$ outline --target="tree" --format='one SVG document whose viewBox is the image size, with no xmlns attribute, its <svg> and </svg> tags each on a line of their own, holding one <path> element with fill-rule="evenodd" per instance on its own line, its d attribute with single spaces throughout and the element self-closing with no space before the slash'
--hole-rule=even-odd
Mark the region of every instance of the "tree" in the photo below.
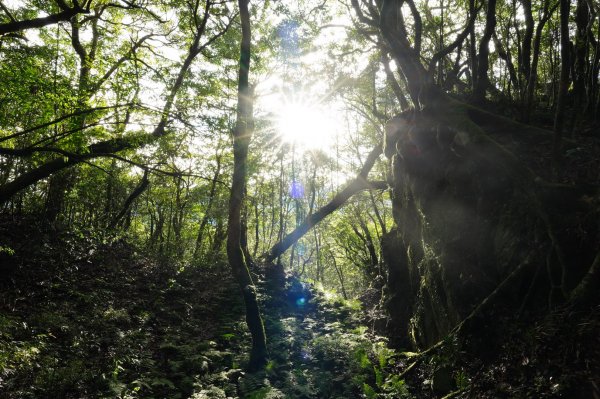
<svg viewBox="0 0 600 399">
<path fill-rule="evenodd" d="M 486 23 L 483 36 L 480 42 L 479 53 L 479 57 L 477 62 L 478 70 L 474 72 L 476 77 L 474 91 L 473 95 L 476 101 L 482 102 L 485 98 L 485 94 L 488 87 L 490 85 L 488 77 L 489 61 L 489 44 L 496 27 L 496 0 L 488 0 L 487 4 Z"/>
<path fill-rule="evenodd" d="M 558 95 L 558 101 L 555 114 L 554 125 L 554 157 L 556 161 L 561 157 L 560 153 L 562 142 L 566 104 L 566 97 L 569 84 L 570 66 L 570 57 L 569 22 L 570 0 L 560 0 L 560 49 L 561 60 L 560 75 Z"/>
<path fill-rule="evenodd" d="M 257 298 L 256 289 L 248 268 L 247 260 L 242 249 L 242 211 L 246 189 L 248 150 L 252 138 L 253 128 L 252 110 L 253 106 L 253 94 L 249 84 L 249 77 L 251 54 L 251 34 L 250 17 L 248 7 L 249 0 L 238 0 L 242 31 L 242 37 L 240 49 L 237 114 L 236 125 L 233 131 L 233 150 L 234 158 L 232 182 L 229 203 L 229 212 L 227 234 L 227 252 L 230 265 L 242 292 L 246 309 L 246 321 L 252 337 L 252 346 L 248 368 L 253 371 L 261 368 L 267 363 L 267 355 L 266 336 Z"/>
<path fill-rule="evenodd" d="M 15 177 L 12 181 L 0 186 L 0 203 L 5 203 L 20 191 L 63 170 L 99 157 L 110 157 L 127 150 L 138 149 L 155 143 L 168 134 L 167 126 L 171 120 L 175 100 L 181 89 L 195 59 L 208 47 L 227 32 L 232 19 L 221 25 L 203 42 L 201 41 L 209 34 L 207 27 L 214 4 L 209 0 L 202 11 L 197 7 L 192 10 L 192 39 L 185 58 L 181 64 L 177 74 L 166 95 L 165 102 L 159 114 L 159 119 L 151 133 L 139 132 L 98 141 L 88 145 L 80 145 L 92 140 L 82 134 L 95 124 L 85 124 L 84 116 L 98 110 L 112 107 L 94 107 L 90 109 L 86 103 L 87 99 L 101 87 L 124 62 L 135 56 L 136 51 L 149 36 L 145 36 L 134 44 L 125 56 L 117 60 L 100 79 L 92 84 L 89 81 L 90 70 L 94 61 L 99 39 L 96 28 L 92 27 L 94 33 L 90 50 L 84 49 L 79 40 L 79 24 L 75 16 L 72 25 L 72 38 L 73 46 L 80 59 L 80 69 L 78 86 L 80 91 L 75 111 L 65 116 L 23 130 L 3 137 L 1 141 L 5 141 L 18 138 L 54 125 L 66 119 L 77 126 L 62 134 L 62 138 L 71 136 L 77 132 L 81 133 L 76 140 L 79 146 L 74 149 L 51 145 L 58 141 L 47 138 L 24 148 L 15 148 L 11 146 L 0 148 L 0 155 L 16 157 L 31 157 L 39 153 L 48 154 L 56 154 L 60 156 Z M 136 104 L 132 102 L 128 104 L 129 113 L 136 109 Z M 94 24 L 100 17 L 100 10 L 91 20 Z M 126 126 L 130 118 L 125 118 Z M 117 104 L 114 108 L 123 107 Z M 88 94 L 91 86 L 93 90 Z"/>
</svg>

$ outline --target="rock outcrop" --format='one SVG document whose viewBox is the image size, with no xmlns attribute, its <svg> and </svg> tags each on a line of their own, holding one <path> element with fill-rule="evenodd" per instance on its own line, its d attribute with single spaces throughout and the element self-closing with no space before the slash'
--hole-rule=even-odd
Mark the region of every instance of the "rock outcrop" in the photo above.
<svg viewBox="0 0 600 399">
<path fill-rule="evenodd" d="M 393 192 L 393 210 L 396 227 L 382 239 L 382 252 L 387 268 L 387 305 L 391 318 L 392 337 L 397 346 L 423 348 L 437 342 L 473 311 L 476 306 L 510 276 L 511 281 L 494 295 L 503 300 L 495 302 L 514 309 L 514 313 L 542 312 L 566 301 L 588 271 L 598 250 L 597 196 L 588 189 L 549 184 L 537 176 L 520 153 L 531 146 L 551 139 L 550 135 L 500 127 L 492 121 L 481 120 L 479 136 L 444 125 L 445 117 L 421 112 L 408 112 L 391 120 L 387 127 L 384 151 L 390 162 L 389 182 Z"/>
</svg>

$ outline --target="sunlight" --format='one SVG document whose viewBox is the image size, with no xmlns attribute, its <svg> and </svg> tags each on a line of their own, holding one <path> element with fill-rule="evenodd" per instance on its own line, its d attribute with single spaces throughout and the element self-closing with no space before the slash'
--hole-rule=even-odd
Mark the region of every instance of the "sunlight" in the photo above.
<svg viewBox="0 0 600 399">
<path fill-rule="evenodd" d="M 290 103 L 284 104 L 276 114 L 276 127 L 284 142 L 290 143 L 307 150 L 321 148 L 329 146 L 333 142 L 336 132 L 336 125 L 333 118 L 326 113 L 324 109 L 304 103 Z"/>
</svg>

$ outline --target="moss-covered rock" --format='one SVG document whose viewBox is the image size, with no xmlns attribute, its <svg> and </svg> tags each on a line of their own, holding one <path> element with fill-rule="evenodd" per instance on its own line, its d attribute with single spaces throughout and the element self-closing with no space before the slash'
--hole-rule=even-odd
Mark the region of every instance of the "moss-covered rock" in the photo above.
<svg viewBox="0 0 600 399">
<path fill-rule="evenodd" d="M 480 130 L 476 140 L 464 140 L 461 136 L 472 135 L 470 130 L 461 131 L 447 124 L 447 117 L 414 113 L 404 116 L 410 119 L 401 124 L 394 123 L 404 129 L 387 135 L 386 155 L 391 159 L 391 180 L 393 191 L 393 214 L 397 227 L 382 238 L 382 254 L 388 269 L 387 292 L 387 308 L 391 315 L 392 342 L 398 346 L 428 347 L 440 340 L 510 275 L 512 281 L 495 294 L 503 298 L 502 304 L 524 312 L 546 310 L 566 300 L 592 262 L 599 241 L 597 224 L 587 222 L 583 215 L 598 215 L 590 200 L 587 207 L 582 199 L 583 191 L 572 187 L 551 185 L 538 178 L 515 154 L 496 142 L 504 133 L 494 129 L 495 138 Z M 395 151 L 390 150 L 392 138 L 395 142 Z M 520 139 L 510 132 L 512 142 Z M 513 142 L 512 150 L 520 150 Z"/>
</svg>

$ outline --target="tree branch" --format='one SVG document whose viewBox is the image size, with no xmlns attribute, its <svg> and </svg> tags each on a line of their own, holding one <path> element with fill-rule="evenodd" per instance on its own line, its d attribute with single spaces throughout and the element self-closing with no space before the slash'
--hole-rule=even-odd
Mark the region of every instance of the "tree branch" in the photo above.
<svg viewBox="0 0 600 399">
<path fill-rule="evenodd" d="M 85 14 L 89 13 L 89 10 L 77 5 L 71 8 L 63 8 L 61 12 L 43 17 L 20 21 L 14 21 L 2 24 L 0 24 L 0 35 L 3 35 L 29 29 L 38 28 L 64 21 L 69 21 L 74 16 L 78 14 Z"/>
<path fill-rule="evenodd" d="M 456 38 L 451 44 L 446 47 L 435 54 L 434 55 L 429 63 L 428 69 L 431 71 L 435 68 L 435 64 L 441 59 L 449 54 L 454 50 L 460 45 L 461 45 L 473 28 L 474 23 L 476 19 L 478 13 L 481 8 L 481 5 L 470 17 L 465 28 Z"/>
<path fill-rule="evenodd" d="M 113 73 L 125 62 L 131 59 L 131 55 L 133 55 L 140 46 L 148 39 L 155 35 L 153 34 L 149 34 L 144 36 L 134 43 L 127 53 L 117 60 L 111 67 L 98 81 L 94 83 L 90 89 L 90 93 L 94 93 L 101 87 L 104 82 L 108 80 Z"/>
<path fill-rule="evenodd" d="M 0 137 L 0 142 L 2 142 L 25 135 L 32 132 L 57 124 L 65 120 L 73 117 L 85 115 L 98 111 L 120 108 L 125 107 L 135 106 L 135 103 L 127 103 L 118 105 L 97 107 L 75 111 L 75 112 L 64 115 L 49 122 L 44 123 L 4 137 Z"/>
<path fill-rule="evenodd" d="M 369 154 L 363 166 L 357 176 L 347 184 L 345 188 L 334 196 L 327 204 L 305 218 L 305 220 L 295 229 L 272 247 L 268 253 L 262 256 L 267 262 L 271 262 L 278 257 L 303 236 L 313 227 L 329 215 L 345 204 L 347 200 L 355 194 L 366 189 L 383 189 L 387 188 L 387 182 L 371 182 L 367 181 L 367 176 L 382 152 L 382 145 L 378 144 Z"/>
<path fill-rule="evenodd" d="M 129 209 L 132 203 L 145 191 L 149 184 L 148 174 L 148 170 L 145 170 L 142 180 L 140 182 L 126 200 L 120 212 L 114 217 L 109 226 L 109 229 L 114 229 L 118 225 L 120 221 L 125 215 Z"/>
</svg>

